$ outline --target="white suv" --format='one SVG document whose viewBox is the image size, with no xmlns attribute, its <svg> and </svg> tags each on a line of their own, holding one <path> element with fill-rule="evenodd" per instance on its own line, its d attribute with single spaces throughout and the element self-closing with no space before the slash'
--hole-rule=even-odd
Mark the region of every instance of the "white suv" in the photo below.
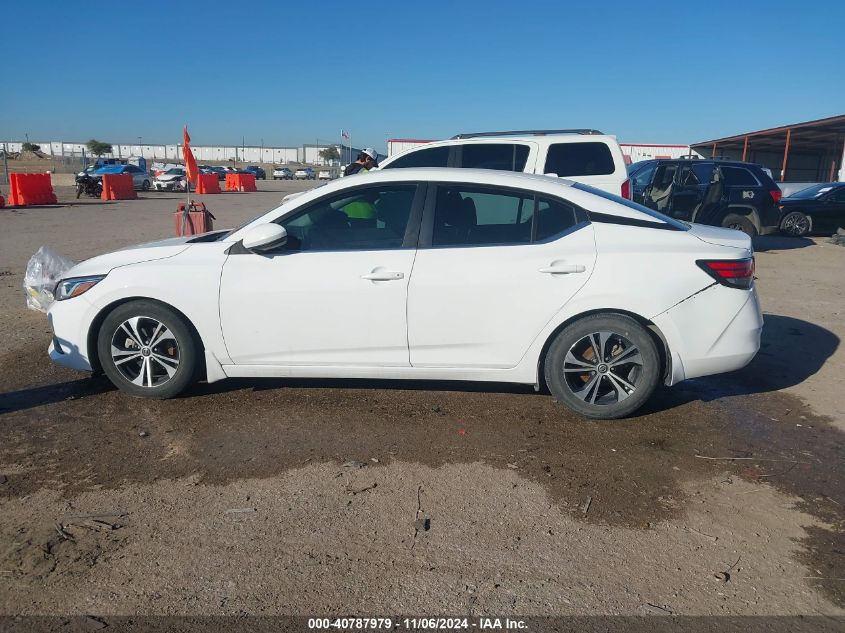
<svg viewBox="0 0 845 633">
<path fill-rule="evenodd" d="M 452 167 L 492 169 L 558 176 L 592 186 L 625 198 L 631 198 L 631 190 L 622 151 L 615 137 L 590 129 L 571 130 L 541 130 L 460 134 L 448 140 L 432 142 L 401 152 L 381 162 L 380 169 L 416 167 Z"/>
</svg>

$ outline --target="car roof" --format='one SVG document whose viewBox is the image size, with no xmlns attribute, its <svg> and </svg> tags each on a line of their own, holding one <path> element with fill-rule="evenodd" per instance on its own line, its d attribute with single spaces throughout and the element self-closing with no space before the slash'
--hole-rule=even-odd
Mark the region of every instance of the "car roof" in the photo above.
<svg viewBox="0 0 845 633">
<path fill-rule="evenodd" d="M 324 196 L 342 192 L 348 188 L 370 184 L 399 183 L 407 182 L 456 183 L 480 186 L 510 187 L 563 198 L 586 209 L 601 207 L 601 213 L 658 224 L 668 223 L 672 221 L 632 202 L 582 184 L 558 177 L 495 170 L 463 168 L 425 168 L 374 170 L 345 177 L 305 192 L 240 228 L 231 237 L 238 239 L 243 236 L 243 231 L 266 220 L 267 215 L 285 213 Z"/>
</svg>

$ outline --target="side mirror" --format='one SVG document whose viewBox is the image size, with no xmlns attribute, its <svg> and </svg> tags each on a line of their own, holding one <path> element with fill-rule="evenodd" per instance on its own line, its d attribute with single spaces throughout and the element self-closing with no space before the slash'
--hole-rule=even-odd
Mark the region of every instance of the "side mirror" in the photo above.
<svg viewBox="0 0 845 633">
<path fill-rule="evenodd" d="M 260 252 L 285 245 L 287 238 L 287 234 L 285 228 L 277 224 L 269 223 L 265 223 L 254 227 L 248 231 L 242 241 L 244 248 L 251 251 Z"/>
</svg>

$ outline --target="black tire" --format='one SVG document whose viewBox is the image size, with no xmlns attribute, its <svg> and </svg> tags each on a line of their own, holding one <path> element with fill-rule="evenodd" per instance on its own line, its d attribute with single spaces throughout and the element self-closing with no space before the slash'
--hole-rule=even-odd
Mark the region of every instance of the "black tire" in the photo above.
<svg viewBox="0 0 845 633">
<path fill-rule="evenodd" d="M 144 180 L 141 187 L 142 191 L 149 191 L 150 187 L 150 181 L 148 180 Z"/>
<path fill-rule="evenodd" d="M 76 192 L 76 197 L 78 200 L 81 196 L 82 192 L 83 189 L 81 185 L 77 185 Z"/>
<path fill-rule="evenodd" d="M 200 347 L 191 329 L 182 317 L 166 306 L 149 300 L 137 300 L 120 305 L 107 315 L 103 322 L 98 335 L 98 355 L 103 371 L 117 388 L 133 396 L 160 399 L 171 398 L 181 393 L 195 381 Z M 145 343 L 154 342 L 151 337 L 158 331 L 160 342 L 150 347 L 143 347 Z M 137 383 L 138 378 L 144 383 L 152 383 L 152 386 Z M 156 329 L 159 325 L 163 326 L 167 332 Z M 147 371 L 144 364 L 152 370 Z"/>
<path fill-rule="evenodd" d="M 546 383 L 557 400 L 577 413 L 591 419 L 618 419 L 632 414 L 648 400 L 660 381 L 661 363 L 657 347 L 650 333 L 635 320 L 627 316 L 611 313 L 587 316 L 570 324 L 557 334 L 546 354 L 544 361 L 544 374 Z M 600 360 L 595 361 L 597 347 L 604 347 L 599 352 Z"/>
<path fill-rule="evenodd" d="M 728 213 L 723 219 L 721 225 L 724 228 L 729 228 L 741 231 L 752 237 L 756 237 L 758 232 L 751 220 L 746 216 L 733 213 Z"/>
<path fill-rule="evenodd" d="M 796 237 L 803 237 L 809 234 L 812 229 L 812 221 L 807 215 L 800 211 L 793 211 L 784 216 L 779 229 L 785 234 Z"/>
</svg>

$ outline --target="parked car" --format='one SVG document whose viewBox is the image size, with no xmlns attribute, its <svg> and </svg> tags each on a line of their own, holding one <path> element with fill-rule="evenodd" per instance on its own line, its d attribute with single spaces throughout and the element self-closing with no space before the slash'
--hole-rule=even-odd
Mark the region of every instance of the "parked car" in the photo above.
<svg viewBox="0 0 845 633">
<path fill-rule="evenodd" d="M 185 179 L 186 173 L 184 168 L 179 167 L 169 169 L 156 177 L 153 183 L 154 189 L 158 191 L 166 190 L 169 191 L 185 189 Z"/>
<path fill-rule="evenodd" d="M 134 188 L 146 191 L 150 189 L 153 178 L 150 174 L 142 170 L 138 167 L 130 164 L 118 165 L 113 164 L 105 166 L 95 170 L 92 174 L 95 177 L 101 177 L 107 174 L 128 174 L 132 176 Z"/>
<path fill-rule="evenodd" d="M 629 167 L 633 200 L 680 220 L 741 230 L 750 235 L 775 233 L 780 227 L 780 212 L 778 205 L 781 198 L 781 191 L 772 179 L 759 165 L 737 161 L 717 160 L 658 159 L 639 162 Z"/>
<path fill-rule="evenodd" d="M 590 185 L 626 198 L 631 196 L 624 156 L 615 137 L 602 134 L 596 130 L 543 130 L 460 134 L 448 140 L 429 143 L 402 152 L 381 161 L 379 169 L 418 167 L 450 167 L 477 168 L 554 175 Z"/>
<path fill-rule="evenodd" d="M 241 170 L 246 173 L 250 173 L 254 175 L 256 179 L 266 180 L 266 173 L 264 169 L 258 166 L 246 166 Z"/>
<path fill-rule="evenodd" d="M 315 173 L 313 169 L 309 167 L 305 167 L 296 170 L 294 174 L 294 178 L 298 180 L 312 180 L 316 178 Z"/>
<path fill-rule="evenodd" d="M 781 199 L 780 204 L 781 215 L 780 228 L 784 233 L 795 236 L 804 236 L 813 232 L 833 234 L 839 227 L 845 227 L 845 183 L 839 182 L 817 184 Z"/>
<path fill-rule="evenodd" d="M 332 175 L 330 170 L 320 170 L 317 177 L 320 180 L 330 180 L 332 179 Z"/>
<path fill-rule="evenodd" d="M 210 382 L 229 377 L 286 376 L 465 380 L 546 384 L 558 400 L 586 417 L 613 418 L 629 415 L 646 402 L 657 385 L 741 368 L 758 352 L 763 321 L 753 280 L 753 255 L 750 237 L 738 231 L 684 223 L 598 189 L 560 179 L 490 170 L 400 169 L 371 172 L 366 178 L 341 178 L 309 191 L 237 229 L 163 241 L 113 252 L 75 265 L 58 284 L 49 315 L 54 334 L 49 354 L 57 363 L 79 370 L 101 369 L 118 388 L 137 397 L 168 398 L 187 390 L 199 373 Z"/>
<path fill-rule="evenodd" d="M 221 166 L 210 166 L 209 169 L 217 175 L 219 181 L 225 180 L 226 168 Z"/>
<path fill-rule="evenodd" d="M 286 167 L 279 166 L 274 168 L 273 173 L 273 179 L 278 180 L 293 179 L 293 173 L 290 169 Z"/>
</svg>

